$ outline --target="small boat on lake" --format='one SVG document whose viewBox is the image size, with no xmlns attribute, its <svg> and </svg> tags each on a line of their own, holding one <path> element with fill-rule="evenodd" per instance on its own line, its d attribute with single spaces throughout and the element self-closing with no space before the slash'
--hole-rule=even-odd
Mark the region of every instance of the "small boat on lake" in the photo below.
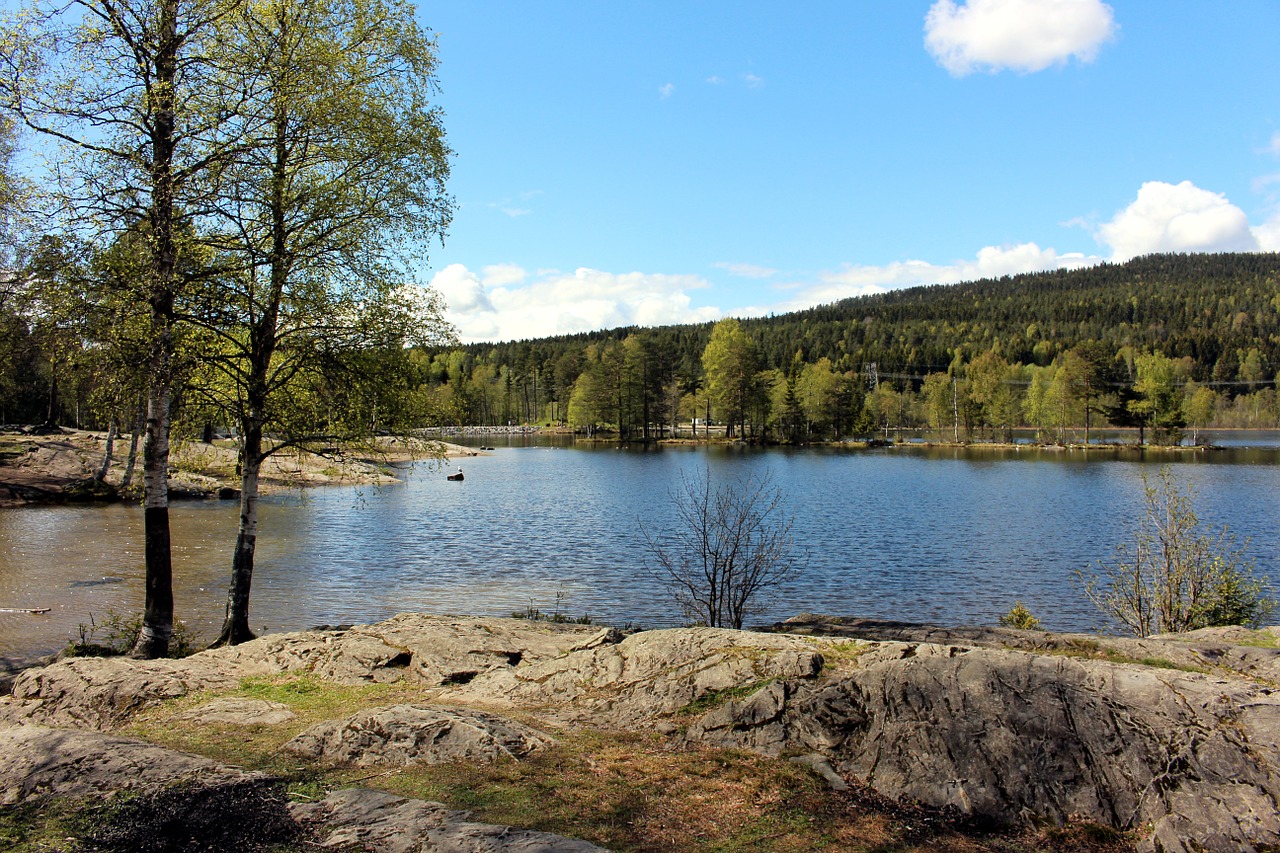
<svg viewBox="0 0 1280 853">
<path fill-rule="evenodd" d="M 452 481 L 463 481 L 464 477 L 463 472 L 460 467 L 457 472 L 452 474 L 447 474 L 447 480 Z"/>
</svg>

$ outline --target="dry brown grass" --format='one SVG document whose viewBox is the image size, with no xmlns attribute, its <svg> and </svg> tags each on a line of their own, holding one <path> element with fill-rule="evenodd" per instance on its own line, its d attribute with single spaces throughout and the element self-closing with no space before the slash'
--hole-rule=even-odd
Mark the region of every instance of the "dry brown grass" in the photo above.
<svg viewBox="0 0 1280 853">
<path fill-rule="evenodd" d="M 427 700 L 429 692 L 410 685 L 339 686 L 297 676 L 246 680 L 235 694 L 286 702 L 300 717 L 283 726 L 174 725 L 172 716 L 210 697 L 189 697 L 141 717 L 129 731 L 145 739 L 248 768 L 265 770 L 287 778 L 296 797 L 314 799 L 328 789 L 358 784 L 471 811 L 474 820 L 530 828 L 585 839 L 617 851 L 777 851 L 781 853 L 822 850 L 856 853 L 1118 853 L 1134 850 L 1133 840 L 1095 826 L 991 832 L 949 815 L 892 803 L 865 789 L 834 793 L 813 772 L 792 762 L 734 750 L 676 748 L 659 734 L 578 729 L 552 731 L 558 744 L 526 760 L 479 764 L 460 763 L 406 767 L 329 769 L 303 766 L 279 747 L 313 722 L 344 716 L 366 707 Z"/>
</svg>

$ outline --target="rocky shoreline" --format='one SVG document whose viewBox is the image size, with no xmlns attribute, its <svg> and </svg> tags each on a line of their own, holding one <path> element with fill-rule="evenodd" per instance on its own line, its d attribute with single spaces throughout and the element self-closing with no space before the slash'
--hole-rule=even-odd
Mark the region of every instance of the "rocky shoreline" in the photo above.
<svg viewBox="0 0 1280 853">
<path fill-rule="evenodd" d="M 144 720 L 150 731 L 226 726 L 259 732 L 275 751 L 307 766 L 361 768 L 361 781 L 431 763 L 525 762 L 578 729 L 629 732 L 661 740 L 667 750 L 730 749 L 801 762 L 829 786 L 860 789 L 902 808 L 922 808 L 989 827 L 1049 826 L 1084 821 L 1112 829 L 1130 840 L 1119 846 L 1080 848 L 1178 853 L 1263 850 L 1280 845 L 1280 630 L 1220 629 L 1140 640 L 993 629 L 958 629 L 805 615 L 762 633 L 688 627 L 623 635 L 612 629 L 527 621 L 406 614 L 374 625 L 276 635 L 180 660 L 70 659 L 21 673 L 0 703 L 0 803 L 16 807 L 118 794 L 163 800 L 177 790 L 220 791 L 223 812 L 266 808 L 286 833 L 303 831 L 320 847 L 385 851 L 453 850 L 586 851 L 603 849 L 594 842 L 475 822 L 455 809 L 361 784 L 329 788 L 304 801 L 284 802 L 264 788 L 266 776 L 127 736 Z M 397 689 L 394 702 L 302 726 L 294 720 L 304 705 L 240 696 L 253 679 L 306 678 L 306 684 Z"/>
<path fill-rule="evenodd" d="M 141 485 L 141 458 L 137 459 L 130 485 L 126 487 L 128 440 L 118 440 L 106 476 L 100 481 L 95 478 L 105 457 L 106 433 L 60 428 L 35 432 L 8 429 L 0 432 L 0 508 L 36 504 L 109 502 L 138 496 Z M 481 451 L 433 438 L 424 438 L 419 442 L 408 442 L 387 438 L 362 447 L 335 449 L 325 454 L 293 450 L 269 458 L 261 471 L 261 490 L 264 494 L 337 484 L 371 485 L 398 482 L 396 466 L 434 457 L 452 459 L 479 455 Z M 238 499 L 240 482 L 236 474 L 237 448 L 232 440 L 218 439 L 213 442 L 175 441 L 171 453 L 169 483 L 170 499 Z"/>
</svg>

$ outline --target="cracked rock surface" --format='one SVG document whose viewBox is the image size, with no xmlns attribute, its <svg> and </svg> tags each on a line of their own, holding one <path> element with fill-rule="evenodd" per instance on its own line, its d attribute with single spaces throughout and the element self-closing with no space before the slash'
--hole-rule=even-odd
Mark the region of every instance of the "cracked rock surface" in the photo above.
<svg viewBox="0 0 1280 853">
<path fill-rule="evenodd" d="M 1280 846 L 1280 655 L 1258 633 L 1230 630 L 1137 640 L 992 629 L 955 629 L 808 616 L 764 633 L 695 628 L 643 632 L 626 637 L 588 626 L 405 615 L 373 626 L 279 635 L 178 661 L 71 660 L 23 673 L 0 704 L 0 719 L 29 725 L 3 731 L 10 740 L 40 724 L 111 730 L 138 710 L 195 690 L 228 691 L 244 676 L 302 672 L 345 684 L 403 681 L 424 685 L 423 702 L 373 710 L 315 727 L 298 738 L 293 748 L 326 762 L 392 765 L 450 755 L 473 761 L 537 750 L 546 736 L 495 714 L 533 715 L 549 724 L 657 730 L 677 744 L 744 748 L 772 756 L 802 755 L 832 783 L 858 779 L 884 795 L 1005 823 L 1086 819 L 1137 832 L 1141 848 L 1152 853 L 1264 850 Z M 344 794 L 324 806 L 332 816 L 364 811 L 416 821 L 443 808 L 404 804 L 386 795 Z M 478 830 L 464 843 L 443 830 L 421 830 L 415 838 L 454 838 L 437 846 L 399 847 L 394 831 L 367 842 L 375 849 L 592 849 L 577 847 L 490 848 L 490 829 Z M 6 797 L 29 796 L 12 773 L 38 774 L 24 764 L 5 778 Z"/>
<path fill-rule="evenodd" d="M 529 727 L 493 714 L 478 711 L 403 704 L 365 711 L 342 720 L 322 722 L 308 729 L 285 744 L 283 749 L 296 755 L 317 760 L 327 764 L 352 764 L 358 766 L 475 761 L 489 762 L 502 758 L 521 759 L 553 743 L 550 737 Z"/>
</svg>

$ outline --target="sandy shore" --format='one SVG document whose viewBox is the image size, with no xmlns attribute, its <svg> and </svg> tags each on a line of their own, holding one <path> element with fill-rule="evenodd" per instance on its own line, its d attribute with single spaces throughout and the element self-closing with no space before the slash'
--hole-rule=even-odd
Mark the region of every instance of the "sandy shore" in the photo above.
<svg viewBox="0 0 1280 853">
<path fill-rule="evenodd" d="M 129 435 L 117 438 L 112 461 L 105 479 L 107 489 L 95 490 L 87 486 L 102 465 L 106 450 L 106 433 L 67 429 L 56 435 L 32 435 L 12 431 L 0 432 L 0 506 L 73 500 L 110 499 L 111 494 L 123 486 L 128 463 Z M 261 486 L 263 493 L 334 484 L 384 484 L 398 481 L 397 467 L 420 461 L 482 455 L 481 451 L 433 438 L 408 442 L 389 438 L 379 438 L 363 446 L 348 448 L 333 448 L 324 454 L 288 449 L 271 456 L 263 466 Z M 233 440 L 219 439 L 210 444 L 194 441 L 175 441 L 170 452 L 170 491 L 174 498 L 214 496 L 240 485 L 236 472 L 237 448 Z M 142 474 L 140 449 L 130 488 L 140 488 Z"/>
</svg>

